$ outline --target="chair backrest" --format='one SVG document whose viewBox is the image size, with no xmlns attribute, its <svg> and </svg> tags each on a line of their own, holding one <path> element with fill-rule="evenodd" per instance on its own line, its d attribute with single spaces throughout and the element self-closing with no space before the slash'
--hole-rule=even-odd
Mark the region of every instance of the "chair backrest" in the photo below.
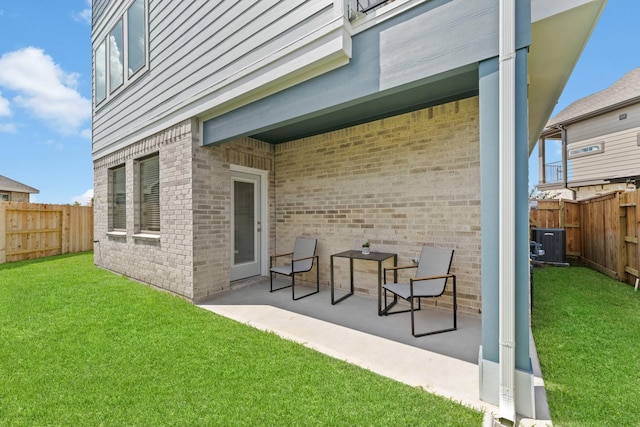
<svg viewBox="0 0 640 427">
<path fill-rule="evenodd" d="M 299 237 L 296 238 L 292 259 L 296 259 L 310 257 L 314 256 L 318 239 Z M 313 258 L 312 258 L 301 261 L 294 262 L 292 267 L 294 272 L 303 272 L 311 270 L 313 263 Z"/>
<path fill-rule="evenodd" d="M 453 249 L 445 249 L 424 245 L 422 249 L 416 274 L 416 277 L 424 277 L 444 275 L 449 273 L 454 251 Z M 446 278 L 444 279 L 439 279 L 414 283 L 429 283 L 430 287 L 436 288 L 441 287 L 443 291 L 446 284 Z"/>
</svg>

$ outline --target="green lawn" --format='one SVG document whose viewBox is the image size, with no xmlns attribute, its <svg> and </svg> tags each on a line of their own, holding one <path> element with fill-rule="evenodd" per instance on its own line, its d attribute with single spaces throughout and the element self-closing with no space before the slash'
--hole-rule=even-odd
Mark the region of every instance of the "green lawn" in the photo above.
<svg viewBox="0 0 640 427">
<path fill-rule="evenodd" d="M 554 426 L 640 426 L 640 292 L 635 292 L 633 287 L 611 279 L 592 270 L 582 267 L 546 267 L 534 269 L 534 290 L 533 331 L 540 360 Z"/>
<path fill-rule="evenodd" d="M 482 414 L 450 401 L 402 384 L 279 338 L 198 308 L 178 298 L 93 267 L 91 253 L 0 265 L 0 425 L 23 426 L 59 425 L 63 426 L 236 425 L 306 426 L 317 425 L 478 426 L 482 424 Z"/>
</svg>

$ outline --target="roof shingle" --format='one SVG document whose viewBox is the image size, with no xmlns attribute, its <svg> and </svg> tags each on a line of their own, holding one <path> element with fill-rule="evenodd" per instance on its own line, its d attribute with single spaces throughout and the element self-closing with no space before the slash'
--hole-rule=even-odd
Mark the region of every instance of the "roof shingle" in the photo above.
<svg viewBox="0 0 640 427">
<path fill-rule="evenodd" d="M 574 121 L 581 117 L 590 115 L 598 111 L 608 109 L 613 106 L 627 102 L 636 98 L 640 98 L 640 67 L 627 73 L 620 79 L 607 88 L 588 96 L 574 102 L 548 121 L 547 127 Z"/>
</svg>

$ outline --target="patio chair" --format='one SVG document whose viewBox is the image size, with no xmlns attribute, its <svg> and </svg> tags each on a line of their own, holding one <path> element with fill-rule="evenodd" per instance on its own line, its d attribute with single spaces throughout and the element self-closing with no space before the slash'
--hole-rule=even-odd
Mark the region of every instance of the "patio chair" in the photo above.
<svg viewBox="0 0 640 427">
<path fill-rule="evenodd" d="M 315 253 L 318 239 L 298 237 L 296 239 L 293 252 L 289 253 L 274 255 L 270 257 L 270 292 L 272 292 L 291 287 L 292 291 L 292 300 L 298 300 L 319 292 L 319 276 L 318 257 Z M 295 275 L 300 273 L 309 272 L 313 267 L 315 261 L 316 267 L 316 290 L 302 296 L 296 297 L 295 292 Z M 273 273 L 289 276 L 291 277 L 291 284 L 274 289 L 273 286 Z M 291 263 L 284 266 L 274 266 L 274 261 L 279 257 L 291 256 Z"/>
<path fill-rule="evenodd" d="M 456 276 L 449 273 L 452 261 L 454 250 L 437 248 L 425 245 L 422 249 L 419 261 L 417 265 L 384 268 L 384 301 L 385 307 L 382 313 L 386 315 L 407 312 L 411 312 L 411 329 L 413 337 L 419 337 L 457 330 L 456 281 Z M 453 290 L 453 327 L 416 334 L 414 311 L 421 310 L 421 298 L 436 298 L 443 295 L 449 278 L 452 278 Z M 409 283 L 387 283 L 387 271 L 399 270 L 417 267 L 416 277 L 409 279 Z M 410 302 L 410 310 L 388 311 L 398 302 L 398 297 Z M 394 298 L 391 303 L 387 305 L 387 292 L 392 293 Z M 417 298 L 417 310 L 414 302 Z"/>
</svg>

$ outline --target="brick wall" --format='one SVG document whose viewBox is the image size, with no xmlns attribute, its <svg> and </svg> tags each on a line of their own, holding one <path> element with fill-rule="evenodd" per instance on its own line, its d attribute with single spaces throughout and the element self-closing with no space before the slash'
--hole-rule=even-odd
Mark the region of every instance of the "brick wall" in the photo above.
<svg viewBox="0 0 640 427">
<path fill-rule="evenodd" d="M 480 198 L 478 98 L 471 98 L 275 146 L 276 224 L 276 251 L 281 252 L 291 248 L 297 235 L 318 237 L 322 284 L 329 284 L 329 254 L 358 248 L 369 239 L 374 251 L 399 253 L 399 264 L 409 264 L 411 257 L 417 257 L 423 244 L 456 249 L 451 271 L 458 275 L 458 304 L 462 311 L 477 314 L 481 306 L 480 265 Z M 365 261 L 355 262 L 357 291 L 375 296 L 377 291 L 376 265 Z M 336 283 L 345 289 L 348 285 L 348 261 L 336 259 Z M 440 305 L 450 306 L 449 300 Z"/>
<path fill-rule="evenodd" d="M 205 300 L 208 296 L 230 288 L 230 245 L 231 231 L 230 227 L 231 217 L 231 164 L 255 169 L 268 171 L 269 207 L 268 217 L 270 221 L 270 242 L 275 241 L 274 205 L 275 189 L 273 178 L 274 163 L 273 158 L 273 146 L 247 137 L 238 140 L 211 147 L 196 147 L 193 161 L 194 211 L 194 287 L 193 300 L 198 301 Z"/>
<path fill-rule="evenodd" d="M 95 246 L 94 258 L 97 265 L 146 283 L 152 284 L 187 298 L 192 298 L 193 287 L 192 242 L 193 231 L 192 216 L 192 185 L 191 160 L 193 148 L 192 130 L 197 128 L 197 121 L 188 120 L 175 126 L 94 162 L 94 199 L 95 207 L 94 230 L 95 239 L 99 241 Z M 137 160 L 159 152 L 161 224 L 158 238 L 136 237 L 139 226 L 137 200 Z M 126 168 L 127 185 L 126 202 L 127 228 L 125 235 L 109 232 L 108 180 L 109 169 L 124 164 Z"/>
</svg>

